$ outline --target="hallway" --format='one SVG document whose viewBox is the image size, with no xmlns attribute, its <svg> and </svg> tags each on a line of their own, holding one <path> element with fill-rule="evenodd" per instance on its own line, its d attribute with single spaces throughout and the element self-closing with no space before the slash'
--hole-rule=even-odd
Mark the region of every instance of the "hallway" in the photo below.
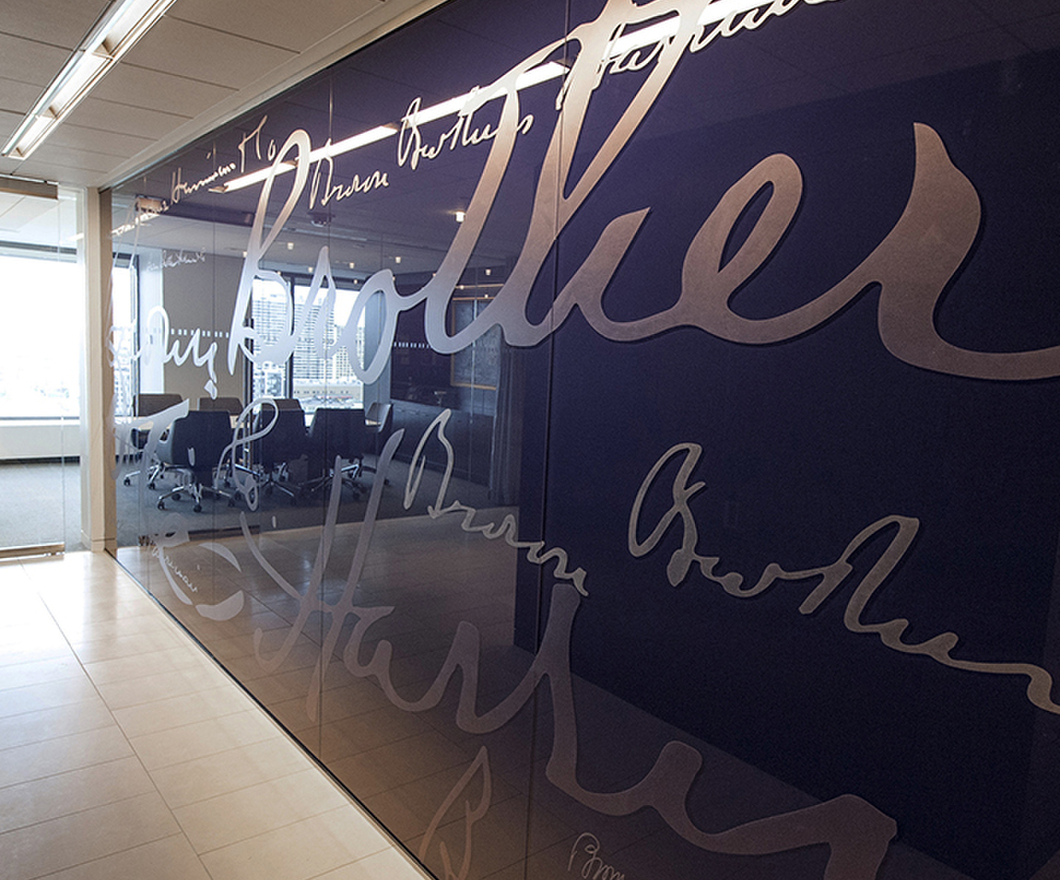
<svg viewBox="0 0 1060 880">
<path fill-rule="evenodd" d="M 108 555 L 76 553 L 61 557 L 0 563 L 0 590 L 6 613 L 0 624 L 0 851 L 7 880 L 145 880 L 405 880 L 425 876 L 129 577 Z"/>
</svg>

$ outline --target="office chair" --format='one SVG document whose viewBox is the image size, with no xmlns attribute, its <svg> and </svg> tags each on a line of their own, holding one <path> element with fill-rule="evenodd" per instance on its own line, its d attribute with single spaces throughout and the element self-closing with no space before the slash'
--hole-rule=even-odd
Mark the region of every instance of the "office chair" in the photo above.
<svg viewBox="0 0 1060 880">
<path fill-rule="evenodd" d="M 204 397 L 200 397 L 198 403 L 198 409 L 202 411 L 217 410 L 226 412 L 231 416 L 239 416 L 243 409 L 242 401 L 235 397 L 219 397 L 215 398 Z"/>
<path fill-rule="evenodd" d="M 342 483 L 350 487 L 355 498 L 359 498 L 362 490 L 356 479 L 361 472 L 367 439 L 364 410 L 343 408 L 318 408 L 315 412 L 309 429 L 310 449 L 310 470 L 311 478 L 307 486 L 311 493 L 328 484 L 334 472 L 336 458 L 340 459 L 340 466 Z"/>
<path fill-rule="evenodd" d="M 166 499 L 179 500 L 184 492 L 195 500 L 194 512 L 202 512 L 202 497 L 207 493 L 228 499 L 230 506 L 234 504 L 234 496 L 218 486 L 214 475 L 223 451 L 231 441 L 231 429 L 229 415 L 223 411 L 192 411 L 186 416 L 175 421 L 159 444 L 158 456 L 163 463 L 178 474 L 179 482 L 177 486 L 160 496 L 157 503 L 159 509 L 164 510 Z"/>
<path fill-rule="evenodd" d="M 393 406 L 391 402 L 383 403 L 375 400 L 369 406 L 365 415 L 368 438 L 367 446 L 374 455 L 378 456 L 383 443 L 390 432 L 392 427 Z M 368 473 L 376 473 L 376 467 L 362 463 L 360 471 Z M 389 485 L 389 480 L 385 480 L 386 484 Z"/>
<path fill-rule="evenodd" d="M 134 416 L 140 418 L 156 414 L 181 403 L 182 397 L 177 393 L 140 393 L 134 397 Z M 156 486 L 156 481 L 164 474 L 165 466 L 156 458 L 147 465 L 147 487 L 153 491 Z M 146 445 L 149 432 L 133 427 L 130 433 L 130 440 L 133 448 L 142 451 Z M 133 478 L 138 476 L 144 471 L 142 467 L 127 474 L 123 479 L 124 485 L 130 486 Z"/>
<path fill-rule="evenodd" d="M 365 413 L 365 418 L 370 444 L 374 453 L 378 455 L 381 444 L 381 438 L 389 432 L 391 427 L 393 405 L 389 402 L 383 403 L 375 400 L 368 407 Z"/>
<path fill-rule="evenodd" d="M 291 465 L 304 457 L 309 458 L 310 446 L 305 424 L 304 413 L 300 406 L 292 409 L 263 407 L 256 417 L 255 432 L 263 430 L 271 424 L 267 433 L 256 441 L 254 447 L 255 470 L 260 474 L 260 489 L 269 495 L 274 490 L 278 490 L 289 496 L 292 503 L 296 503 L 301 486 L 291 479 Z"/>
</svg>

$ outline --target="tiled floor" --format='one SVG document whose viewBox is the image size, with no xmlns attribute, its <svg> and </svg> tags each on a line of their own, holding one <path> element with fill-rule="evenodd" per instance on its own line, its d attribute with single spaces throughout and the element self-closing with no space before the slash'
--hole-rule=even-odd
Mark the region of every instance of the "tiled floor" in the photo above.
<svg viewBox="0 0 1060 880">
<path fill-rule="evenodd" d="M 47 877 L 56 880 L 311 880 L 417 880 L 425 876 L 133 582 L 110 557 L 100 554 L 75 553 L 65 557 L 0 563 L 0 747 L 0 859 L 5 880 Z"/>
</svg>

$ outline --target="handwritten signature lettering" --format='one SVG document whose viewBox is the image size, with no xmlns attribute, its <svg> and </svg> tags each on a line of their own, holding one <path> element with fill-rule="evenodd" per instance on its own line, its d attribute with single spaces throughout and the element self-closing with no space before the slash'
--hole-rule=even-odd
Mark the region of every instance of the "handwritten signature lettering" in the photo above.
<svg viewBox="0 0 1060 880">
<path fill-rule="evenodd" d="M 517 538 L 518 526 L 513 514 L 506 514 L 500 522 L 474 523 L 479 510 L 455 500 L 447 505 L 445 499 L 448 492 L 455 460 L 453 448 L 444 432 L 453 412 L 447 408 L 433 420 L 422 436 L 412 458 L 403 504 L 406 510 L 411 507 L 417 495 L 426 461 L 424 455 L 427 442 L 434 434 L 446 452 L 446 465 L 434 505 L 427 505 L 427 513 L 434 520 L 453 513 L 463 513 L 461 524 L 462 531 L 480 534 L 492 541 L 503 537 L 508 545 L 516 549 L 526 549 L 526 557 L 532 564 L 542 566 L 555 559 L 553 578 L 570 581 L 580 594 L 589 595 L 584 586 L 586 572 L 581 567 L 568 571 L 568 554 L 561 548 L 545 549 L 544 541 L 522 541 Z"/>
<path fill-rule="evenodd" d="M 261 146 L 261 134 L 269 115 L 265 114 L 254 130 L 243 136 L 237 147 L 240 157 L 240 173 L 244 172 L 246 167 L 246 153 L 248 144 L 253 144 L 254 154 L 259 161 L 262 157 Z M 275 158 L 275 140 L 270 140 L 266 153 L 270 162 Z"/>
<path fill-rule="evenodd" d="M 586 880 L 625 880 L 625 874 L 605 863 L 600 857 L 600 841 L 596 836 L 588 832 L 584 832 L 578 836 L 572 846 L 568 863 L 568 873 L 574 871 L 575 860 L 581 857 L 580 869 L 577 873 Z"/>
<path fill-rule="evenodd" d="M 326 206 L 332 201 L 339 201 L 358 193 L 365 194 L 375 189 L 389 186 L 388 175 L 384 172 L 376 171 L 362 179 L 356 173 L 349 184 L 333 183 L 334 161 L 331 156 L 325 156 L 316 162 L 309 198 L 309 208 L 316 207 L 321 180 L 321 167 L 326 161 L 327 165 L 326 180 L 319 201 L 320 206 Z"/>
<path fill-rule="evenodd" d="M 235 171 L 238 166 L 233 162 L 218 167 L 209 175 L 193 183 L 185 183 L 182 178 L 182 169 L 178 168 L 171 176 L 171 182 L 170 197 L 173 204 L 179 203 L 182 197 L 190 195 Z"/>
<path fill-rule="evenodd" d="M 448 847 L 444 841 L 439 841 L 439 852 L 443 866 L 445 880 L 466 880 L 470 871 L 473 854 L 473 832 L 475 824 L 485 816 L 492 802 L 492 779 L 487 748 L 483 746 L 461 778 L 443 801 L 429 824 L 421 842 L 418 855 L 421 862 L 426 862 L 434 836 L 443 820 L 458 798 L 466 792 L 475 778 L 481 779 L 482 792 L 477 805 L 472 808 L 470 800 L 464 800 L 464 849 L 459 871 L 454 871 Z"/>
<path fill-rule="evenodd" d="M 802 2 L 811 5 L 836 1 L 834 0 L 774 0 L 767 5 L 761 4 L 751 8 L 739 7 L 725 13 L 720 22 L 712 22 L 703 23 L 689 46 L 689 51 L 694 53 L 702 50 L 717 38 L 726 38 L 731 37 L 744 30 L 755 30 L 770 18 L 785 15 Z"/>
<path fill-rule="evenodd" d="M 178 250 L 167 250 L 162 251 L 161 268 L 174 268 L 181 265 L 187 265 L 199 263 L 206 261 L 206 256 L 205 249 L 201 249 L 197 251 L 189 252 L 182 249 Z"/>
<path fill-rule="evenodd" d="M 674 588 L 683 583 L 694 565 L 704 579 L 720 585 L 727 594 L 741 599 L 760 595 L 781 581 L 820 580 L 798 608 L 804 616 L 815 612 L 827 598 L 842 587 L 854 569 L 849 560 L 876 535 L 897 528 L 881 556 L 854 589 L 844 614 L 844 626 L 853 633 L 877 634 L 886 647 L 905 654 L 924 655 L 949 668 L 994 675 L 1027 676 L 1027 699 L 1038 708 L 1060 715 L 1060 706 L 1052 700 L 1053 678 L 1040 666 L 1024 663 L 999 663 L 959 660 L 950 655 L 960 639 L 956 633 L 945 632 L 919 643 L 904 642 L 901 637 L 911 623 L 901 618 L 874 624 L 862 619 L 867 605 L 908 551 L 919 528 L 918 519 L 897 515 L 887 516 L 869 525 L 853 538 L 834 563 L 791 573 L 775 562 L 768 563 L 753 586 L 744 586 L 744 576 L 736 572 L 717 574 L 720 557 L 699 554 L 699 532 L 689 501 L 706 486 L 703 482 L 688 484 L 703 452 L 701 445 L 685 442 L 669 448 L 648 472 L 634 500 L 628 526 L 628 551 L 635 557 L 642 557 L 656 548 L 675 522 L 680 522 L 681 546 L 673 552 L 667 565 L 667 578 Z M 684 456 L 670 489 L 672 503 L 645 539 L 641 540 L 641 514 L 646 497 L 654 487 L 664 466 L 679 456 Z"/>
<path fill-rule="evenodd" d="M 778 153 L 757 164 L 722 197 L 690 244 L 685 258 L 679 301 L 663 311 L 634 321 L 615 322 L 605 312 L 602 295 L 649 213 L 648 207 L 615 218 L 606 224 L 581 265 L 560 290 L 547 315 L 534 325 L 525 314 L 530 291 L 558 237 L 639 127 L 686 50 L 703 47 L 711 38 L 701 22 L 726 12 L 715 29 L 721 37 L 752 30 L 768 18 L 786 14 L 797 5 L 793 0 L 739 4 L 654 0 L 639 6 L 627 0 L 610 0 L 597 19 L 575 27 L 568 38 L 582 48 L 566 75 L 557 103 L 561 108 L 540 172 L 524 245 L 508 278 L 492 301 L 465 327 L 450 335 L 448 321 L 450 301 L 475 249 L 526 119 L 520 112 L 517 81 L 562 45 L 559 41 L 534 52 L 493 83 L 474 92 L 473 107 L 500 98 L 499 121 L 478 133 L 492 143 L 465 217 L 433 278 L 417 291 L 399 295 L 387 270 L 369 278 L 349 320 L 355 321 L 373 293 L 382 294 L 385 313 L 378 352 L 390 351 L 399 314 L 426 303 L 424 323 L 428 344 L 442 355 L 460 351 L 497 325 L 510 346 L 534 346 L 559 328 L 576 308 L 597 333 L 610 340 L 632 342 L 678 327 L 694 327 L 727 341 L 758 346 L 790 339 L 816 329 L 871 286 L 879 286 L 878 329 L 885 347 L 903 362 L 936 372 L 994 380 L 1030 380 L 1060 375 L 1060 345 L 1035 351 L 985 352 L 964 349 L 944 341 L 933 324 L 939 297 L 972 248 L 980 227 L 980 203 L 974 187 L 950 160 L 940 136 L 926 124 L 914 125 L 915 173 L 906 208 L 889 234 L 846 278 L 805 305 L 771 318 L 746 319 L 732 310 L 729 302 L 773 253 L 796 216 L 802 193 L 801 173 L 792 158 Z M 277 153 L 262 189 L 232 321 L 228 355 L 229 370 L 235 371 L 238 350 L 253 360 L 265 357 L 246 344 L 253 334 L 244 327 L 252 279 L 271 275 L 259 263 L 291 214 L 306 185 L 312 160 L 309 134 L 298 129 Z M 601 69 L 612 63 L 616 33 L 663 19 L 674 22 L 654 48 L 617 60 L 622 69 L 643 66 L 645 79 L 577 181 L 570 178 L 573 155 Z M 406 113 L 400 157 L 411 163 L 463 142 L 469 114 L 435 144 L 425 148 L 410 115 Z M 721 253 L 746 205 L 767 186 L 773 187 L 765 209 L 738 252 L 722 266 Z M 296 171 L 289 194 L 272 228 L 264 234 L 265 213 L 277 171 L 293 163 Z M 354 372 L 367 384 L 381 377 L 385 356 L 364 367 L 351 349 Z"/>
<path fill-rule="evenodd" d="M 497 137 L 498 130 L 487 124 L 479 128 L 472 128 L 474 113 L 478 106 L 475 100 L 477 92 L 467 98 L 468 105 L 459 112 L 457 122 L 438 137 L 434 143 L 425 144 L 417 119 L 423 101 L 419 96 L 412 101 L 402 119 L 398 135 L 397 164 L 402 168 L 407 162 L 411 170 L 416 170 L 421 159 L 433 160 L 447 147 L 451 152 L 458 147 L 474 146 Z M 517 131 L 525 135 L 533 125 L 533 115 L 526 115 L 518 122 Z"/>
<path fill-rule="evenodd" d="M 133 360 L 140 359 L 146 364 L 152 363 L 156 360 L 162 364 L 172 362 L 179 366 L 184 364 L 190 356 L 195 366 L 206 366 L 209 377 L 204 386 L 211 398 L 215 398 L 217 390 L 217 377 L 215 364 L 218 345 L 216 341 L 212 342 L 204 353 L 200 351 L 203 330 L 196 328 L 182 353 L 179 340 L 174 340 L 171 347 L 167 347 L 171 331 L 168 313 L 163 306 L 156 306 L 149 313 L 147 319 L 147 343 L 133 355 Z"/>
<path fill-rule="evenodd" d="M 354 601 L 376 525 L 383 484 L 403 431 L 393 433 L 383 448 L 343 593 L 335 603 L 325 601 L 319 588 L 334 544 L 341 483 L 336 472 L 317 555 L 304 591 L 295 587 L 267 560 L 241 513 L 241 527 L 250 552 L 274 582 L 297 602 L 298 612 L 279 649 L 270 657 L 262 656 L 263 629 L 254 631 L 255 658 L 266 671 L 276 671 L 293 650 L 313 614 L 321 614 L 329 622 L 320 657 L 332 658 L 350 619 L 357 620 L 341 654 L 344 666 L 355 676 L 375 679 L 392 704 L 403 711 L 420 712 L 436 708 L 459 671 L 460 685 L 455 721 L 459 729 L 478 736 L 494 732 L 512 720 L 547 679 L 552 710 L 552 745 L 545 776 L 555 786 L 586 807 L 607 815 L 625 816 L 650 807 L 682 838 L 705 851 L 748 856 L 783 852 L 816 844 L 828 844 L 830 855 L 824 878 L 874 879 L 897 828 L 893 820 L 862 799 L 848 793 L 808 808 L 763 818 L 714 834 L 697 828 L 686 811 L 689 794 L 702 770 L 703 756 L 687 744 L 674 740 L 665 745 L 645 778 L 622 791 L 595 792 L 582 787 L 577 772 L 579 740 L 569 657 L 574 617 L 583 598 L 571 583 L 559 582 L 553 586 L 549 615 L 540 646 L 523 679 L 491 709 L 479 715 L 480 634 L 475 626 L 465 621 L 458 625 L 449 650 L 434 681 L 417 698 L 405 698 L 395 687 L 390 670 L 394 646 L 386 639 L 378 640 L 367 662 L 360 660 L 370 628 L 393 612 L 394 606 L 358 606 Z M 316 720 L 326 670 L 318 659 L 307 694 L 307 715 Z M 473 767 L 449 797 L 454 801 L 475 772 L 486 769 Z M 418 481 L 410 468 L 405 498 L 414 497 Z M 428 429 L 444 437 L 444 421 Z M 452 454 L 452 445 L 442 442 L 448 456 Z M 453 512 L 468 512 L 463 504 Z M 439 499 L 434 512 L 443 508 Z"/>
<path fill-rule="evenodd" d="M 172 571 L 172 575 L 181 581 L 184 586 L 191 592 L 197 592 L 197 588 L 193 584 L 191 580 L 183 572 L 168 556 L 166 556 L 162 547 L 157 543 L 152 547 L 151 555 L 159 559 L 162 564 L 167 568 Z M 190 604 L 191 600 L 187 598 L 185 594 L 176 587 L 175 592 L 180 599 Z"/>
</svg>

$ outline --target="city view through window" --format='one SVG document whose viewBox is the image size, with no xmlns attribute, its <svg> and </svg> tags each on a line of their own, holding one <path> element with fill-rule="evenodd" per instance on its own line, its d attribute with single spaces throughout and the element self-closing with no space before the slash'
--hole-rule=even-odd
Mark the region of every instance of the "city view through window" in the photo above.
<svg viewBox="0 0 1060 880">
<path fill-rule="evenodd" d="M 323 292 L 319 292 L 314 302 L 308 305 L 310 313 L 304 325 L 307 329 L 299 336 L 292 358 L 285 363 L 257 362 L 253 364 L 252 391 L 254 399 L 263 396 L 298 398 L 307 415 L 322 406 L 356 408 L 363 407 L 363 384 L 355 375 L 347 347 L 336 345 L 339 334 L 349 319 L 357 296 L 357 290 L 339 288 L 324 327 L 323 351 L 319 350 L 311 332 L 327 302 Z M 256 279 L 253 286 L 251 311 L 258 346 L 270 344 L 289 332 L 306 310 L 310 287 L 296 282 L 289 287 L 278 282 Z M 362 312 L 356 331 L 356 359 L 363 360 L 364 338 L 364 316 Z"/>
</svg>

